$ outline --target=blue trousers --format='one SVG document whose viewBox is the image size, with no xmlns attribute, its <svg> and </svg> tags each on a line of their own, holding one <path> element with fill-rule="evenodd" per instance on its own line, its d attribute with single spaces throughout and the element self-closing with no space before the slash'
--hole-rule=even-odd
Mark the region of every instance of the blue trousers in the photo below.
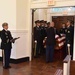
<svg viewBox="0 0 75 75">
<path fill-rule="evenodd" d="M 37 42 L 36 51 L 36 57 L 39 57 L 37 56 L 41 53 L 42 47 L 42 42 Z"/>
<path fill-rule="evenodd" d="M 50 45 L 49 47 L 47 44 L 46 49 L 46 62 L 52 62 L 53 61 L 54 51 L 54 45 Z"/>
<path fill-rule="evenodd" d="M 4 62 L 3 66 L 6 67 L 8 67 L 10 62 L 10 61 L 11 49 L 4 49 L 4 53 L 3 58 L 4 56 L 4 61 L 2 62 Z"/>
</svg>

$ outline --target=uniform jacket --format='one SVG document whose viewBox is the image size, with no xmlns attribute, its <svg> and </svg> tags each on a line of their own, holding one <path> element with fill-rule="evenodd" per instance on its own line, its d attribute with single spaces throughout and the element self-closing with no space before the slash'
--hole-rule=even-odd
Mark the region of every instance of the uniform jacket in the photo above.
<svg viewBox="0 0 75 75">
<path fill-rule="evenodd" d="M 60 31 L 61 34 L 65 34 L 66 28 L 61 28 Z"/>
<path fill-rule="evenodd" d="M 53 27 L 51 27 L 47 29 L 47 38 L 46 45 L 55 45 L 55 32 Z"/>
<path fill-rule="evenodd" d="M 34 28 L 34 40 L 41 41 L 42 39 L 42 37 L 41 28 L 36 26 Z"/>
<path fill-rule="evenodd" d="M 0 32 L 0 38 L 1 36 L 1 30 Z"/>
<path fill-rule="evenodd" d="M 12 44 L 11 41 L 13 38 L 10 31 L 5 31 L 4 28 L 1 32 L 1 41 L 2 39 L 1 45 L 1 49 L 11 49 L 12 48 Z"/>
<path fill-rule="evenodd" d="M 73 38 L 74 34 L 74 30 L 71 26 L 67 28 L 66 31 L 66 42 L 69 43 L 73 43 Z"/>
<path fill-rule="evenodd" d="M 44 26 L 41 26 L 41 29 L 42 39 L 43 41 L 46 36 L 46 30 Z"/>
</svg>

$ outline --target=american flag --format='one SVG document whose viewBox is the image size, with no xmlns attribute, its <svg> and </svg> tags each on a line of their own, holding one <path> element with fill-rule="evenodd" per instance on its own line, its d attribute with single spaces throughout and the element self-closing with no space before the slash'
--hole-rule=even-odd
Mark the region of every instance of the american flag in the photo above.
<svg viewBox="0 0 75 75">
<path fill-rule="evenodd" d="M 56 42 L 55 49 L 60 49 L 64 46 L 66 37 L 65 36 L 64 34 L 61 34 L 61 38 L 59 35 L 55 35 Z M 46 41 L 47 37 L 46 37 L 43 42 L 44 48 L 46 48 Z"/>
</svg>

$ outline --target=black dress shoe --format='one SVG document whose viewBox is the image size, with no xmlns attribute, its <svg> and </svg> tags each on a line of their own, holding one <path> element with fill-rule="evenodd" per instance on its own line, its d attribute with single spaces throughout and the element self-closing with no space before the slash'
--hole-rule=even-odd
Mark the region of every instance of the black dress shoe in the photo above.
<svg viewBox="0 0 75 75">
<path fill-rule="evenodd" d="M 8 69 L 8 67 L 3 67 L 4 69 Z"/>
<path fill-rule="evenodd" d="M 46 63 L 49 63 L 49 61 L 46 61 Z"/>
<path fill-rule="evenodd" d="M 8 66 L 8 68 L 11 68 L 11 66 Z"/>
<path fill-rule="evenodd" d="M 39 56 L 34 56 L 34 58 L 39 58 Z"/>
<path fill-rule="evenodd" d="M 2 68 L 7 69 L 11 68 L 11 66 L 7 66 L 6 68 L 5 66 Z"/>
</svg>

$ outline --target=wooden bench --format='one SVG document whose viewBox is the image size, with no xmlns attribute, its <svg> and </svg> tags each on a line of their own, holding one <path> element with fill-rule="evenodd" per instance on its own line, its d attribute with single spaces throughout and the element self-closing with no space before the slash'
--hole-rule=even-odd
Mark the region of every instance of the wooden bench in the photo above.
<svg viewBox="0 0 75 75">
<path fill-rule="evenodd" d="M 60 69 L 57 70 L 54 75 L 70 75 L 70 67 L 71 55 L 67 55 L 65 59 L 63 61 L 63 71 Z"/>
<path fill-rule="evenodd" d="M 71 55 L 67 55 L 63 62 L 63 75 L 70 75 L 70 67 Z"/>
<path fill-rule="evenodd" d="M 75 61 L 71 61 L 70 70 L 70 75 L 75 75 Z"/>
</svg>

